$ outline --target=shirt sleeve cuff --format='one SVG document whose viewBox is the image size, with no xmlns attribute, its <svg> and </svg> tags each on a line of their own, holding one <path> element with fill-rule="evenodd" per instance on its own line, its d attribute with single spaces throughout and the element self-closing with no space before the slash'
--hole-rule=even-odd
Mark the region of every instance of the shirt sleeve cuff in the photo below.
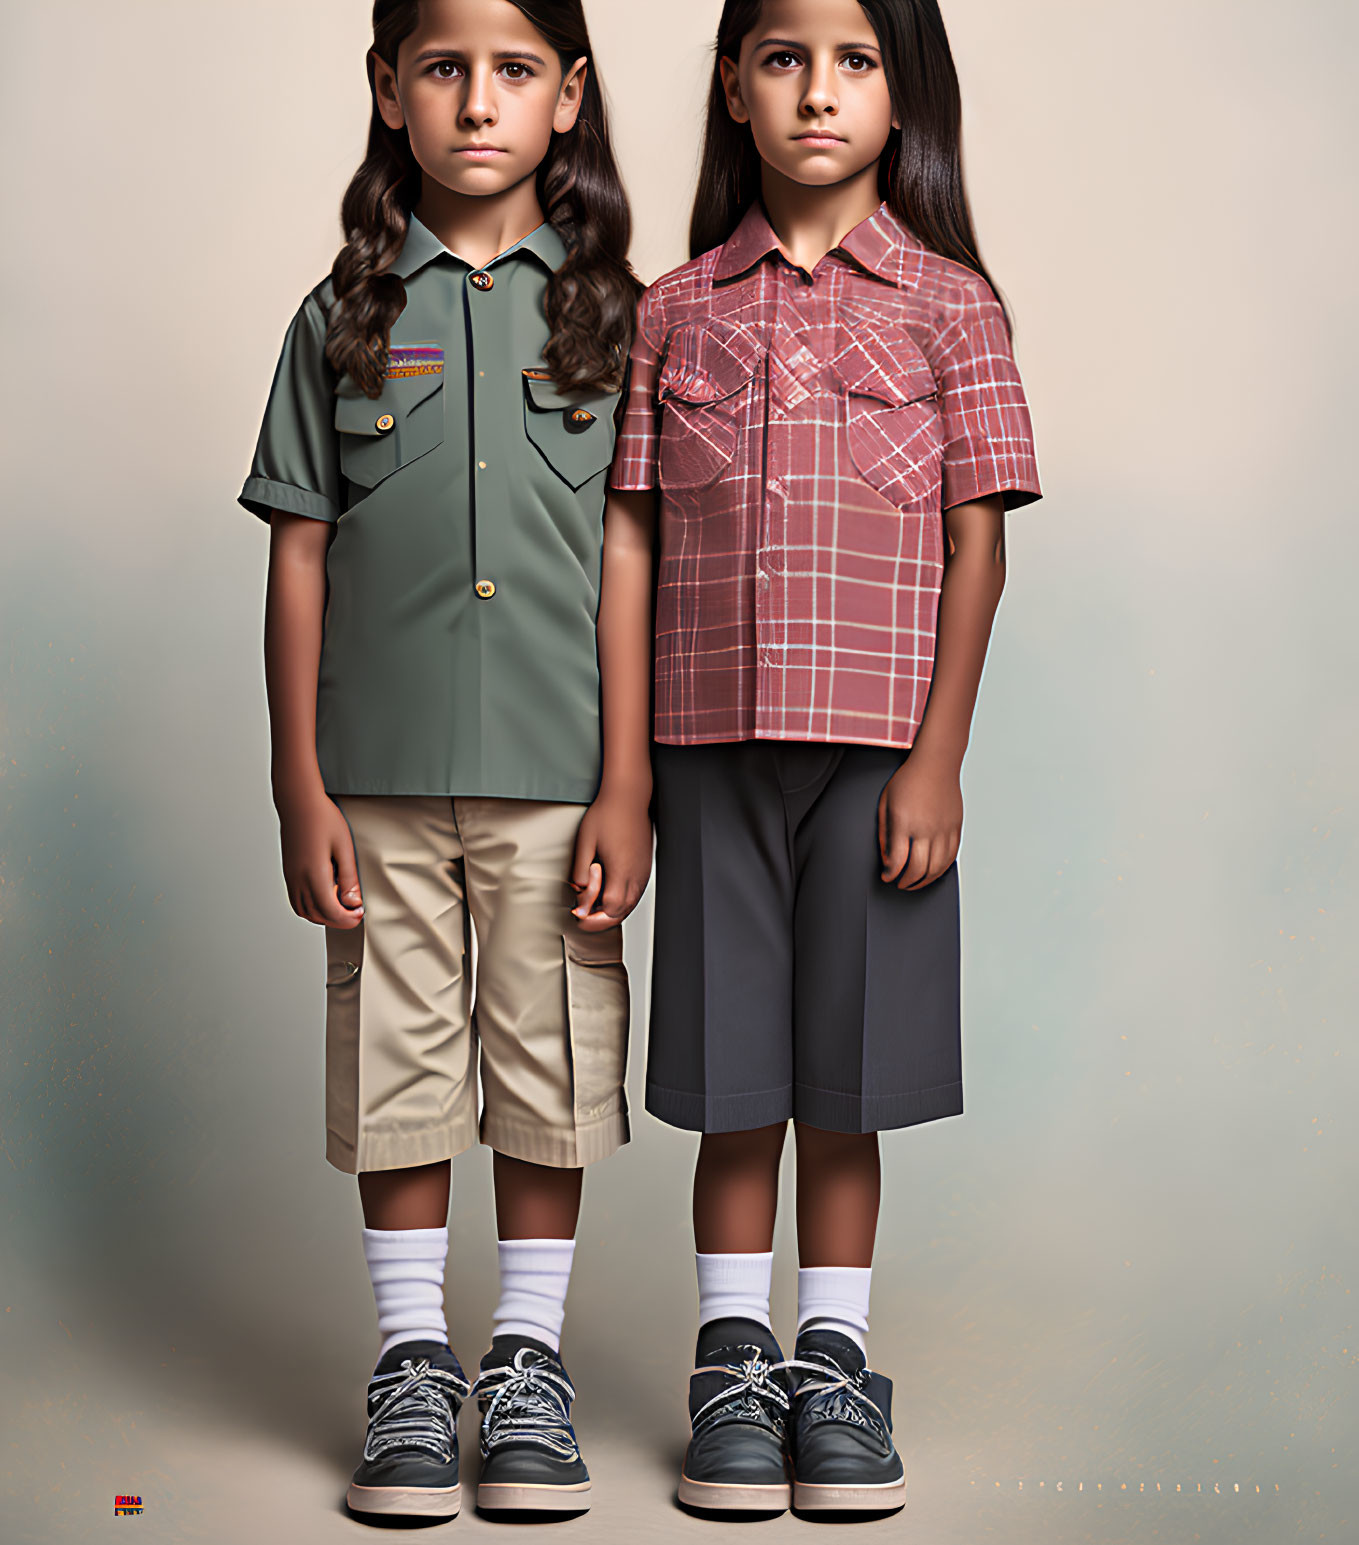
<svg viewBox="0 0 1359 1545">
<path fill-rule="evenodd" d="M 1042 491 L 1036 474 L 1023 475 L 1009 478 L 979 473 L 969 476 L 946 478 L 943 495 L 943 506 L 945 510 L 997 494 L 1002 494 L 1005 511 L 1012 511 L 1042 499 Z"/>
<path fill-rule="evenodd" d="M 340 512 L 332 500 L 316 491 L 252 475 L 246 482 L 238 500 L 241 505 L 267 522 L 273 509 L 329 522 L 337 522 Z"/>
<path fill-rule="evenodd" d="M 633 474 L 624 478 L 621 474 L 611 474 L 608 483 L 608 488 L 618 492 L 644 492 L 651 491 L 657 487 L 656 478 L 648 474 Z"/>
</svg>

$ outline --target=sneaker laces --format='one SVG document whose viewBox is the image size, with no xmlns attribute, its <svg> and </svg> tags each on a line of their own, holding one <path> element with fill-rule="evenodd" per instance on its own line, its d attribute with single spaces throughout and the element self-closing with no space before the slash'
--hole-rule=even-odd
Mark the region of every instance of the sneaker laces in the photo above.
<svg viewBox="0 0 1359 1545">
<path fill-rule="evenodd" d="M 432 1366 L 427 1358 L 403 1359 L 401 1370 L 374 1376 L 369 1385 L 370 1415 L 364 1449 L 364 1460 L 375 1460 L 391 1449 L 419 1448 L 433 1453 L 441 1462 L 451 1462 L 457 1410 L 462 1399 L 470 1392 L 468 1383 L 447 1370 Z M 388 1388 L 375 1390 L 374 1385 L 389 1384 Z"/>
<path fill-rule="evenodd" d="M 523 1347 L 516 1352 L 512 1363 L 499 1365 L 480 1371 L 471 1389 L 480 1399 L 482 1409 L 481 1450 L 484 1458 L 498 1444 L 513 1441 L 537 1444 L 566 1459 L 573 1460 L 580 1456 L 577 1441 L 569 1417 L 569 1408 L 577 1393 L 560 1365 L 554 1365 L 531 1348 Z"/>
<path fill-rule="evenodd" d="M 884 1434 L 891 1432 L 885 1415 L 865 1391 L 872 1372 L 867 1366 L 852 1375 L 829 1359 L 815 1362 L 794 1357 L 781 1366 L 803 1370 L 814 1376 L 798 1382 L 795 1391 L 796 1396 L 822 1396 L 817 1413 L 821 1419 L 847 1422 L 870 1429 L 874 1424 L 867 1413 L 872 1413 Z"/>
<path fill-rule="evenodd" d="M 756 1350 L 755 1355 L 736 1363 L 702 1365 L 694 1369 L 691 1378 L 706 1374 L 724 1374 L 733 1380 L 703 1404 L 693 1415 L 692 1426 L 695 1435 L 722 1415 L 743 1414 L 763 1423 L 781 1424 L 789 1409 L 789 1398 L 786 1388 L 773 1376 L 793 1365 L 789 1361 L 771 1362 Z"/>
</svg>

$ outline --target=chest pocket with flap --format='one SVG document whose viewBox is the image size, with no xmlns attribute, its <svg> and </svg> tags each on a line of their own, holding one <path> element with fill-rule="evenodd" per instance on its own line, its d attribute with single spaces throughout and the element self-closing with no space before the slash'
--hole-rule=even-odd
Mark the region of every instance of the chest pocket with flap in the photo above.
<svg viewBox="0 0 1359 1545">
<path fill-rule="evenodd" d="M 942 473 L 942 444 L 937 382 L 910 333 L 847 319 L 841 321 L 834 369 L 841 389 L 846 395 L 846 431 L 851 458 L 860 476 L 900 509 L 915 508 L 937 501 Z"/>
<path fill-rule="evenodd" d="M 761 342 L 743 327 L 717 318 L 680 326 L 671 334 L 657 384 L 657 399 L 663 410 L 659 452 L 659 482 L 666 489 L 694 489 L 710 486 L 731 463 L 737 452 L 741 417 L 748 405 L 750 384 L 765 355 Z"/>
<path fill-rule="evenodd" d="M 387 477 L 439 446 L 444 439 L 443 363 L 440 350 L 440 372 L 387 376 L 380 397 L 370 398 L 362 393 L 347 374 L 341 378 L 337 391 L 334 421 L 340 444 L 340 465 L 345 478 L 364 489 L 372 489 Z M 392 344 L 394 356 L 400 346 Z"/>
<path fill-rule="evenodd" d="M 574 491 L 607 469 L 612 462 L 615 440 L 614 413 L 619 393 L 594 389 L 562 391 L 543 367 L 537 366 L 523 369 L 525 433 L 549 466 Z"/>
</svg>

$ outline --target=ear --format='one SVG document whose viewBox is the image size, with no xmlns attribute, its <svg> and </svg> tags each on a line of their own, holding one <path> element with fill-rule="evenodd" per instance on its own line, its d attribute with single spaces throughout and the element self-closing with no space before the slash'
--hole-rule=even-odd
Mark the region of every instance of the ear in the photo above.
<svg viewBox="0 0 1359 1545">
<path fill-rule="evenodd" d="M 553 119 L 553 130 L 558 133 L 565 133 L 574 127 L 581 109 L 588 70 L 587 60 L 582 56 L 574 64 L 564 77 Z"/>
<path fill-rule="evenodd" d="M 750 121 L 750 115 L 742 96 L 737 62 L 727 57 L 722 57 L 719 62 L 722 84 L 729 114 L 733 120 L 739 123 L 746 123 Z"/>
<path fill-rule="evenodd" d="M 370 51 L 370 59 L 373 72 L 374 89 L 379 112 L 388 129 L 399 130 L 405 127 L 404 111 L 399 96 L 395 70 L 375 53 Z"/>
</svg>

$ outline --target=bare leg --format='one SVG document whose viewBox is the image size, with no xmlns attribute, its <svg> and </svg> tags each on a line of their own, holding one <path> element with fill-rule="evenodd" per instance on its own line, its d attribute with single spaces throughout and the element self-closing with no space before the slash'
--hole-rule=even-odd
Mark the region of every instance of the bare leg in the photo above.
<svg viewBox="0 0 1359 1545">
<path fill-rule="evenodd" d="M 797 1219 L 800 1265 L 804 1267 L 871 1267 L 880 1199 L 880 1158 L 877 1134 L 840 1134 L 795 1123 L 797 1166 Z"/>
<path fill-rule="evenodd" d="M 450 1160 L 443 1160 L 431 1164 L 395 1169 L 364 1172 L 357 1176 L 365 1224 L 369 1228 L 387 1230 L 430 1228 L 441 1228 L 447 1225 L 450 1188 Z"/>
<path fill-rule="evenodd" d="M 778 1198 L 779 1166 L 788 1124 L 782 1123 L 749 1131 L 703 1135 L 694 1178 L 693 1207 L 696 1248 L 700 1254 L 739 1254 L 771 1251 Z"/>
<path fill-rule="evenodd" d="M 541 1166 L 495 1152 L 493 1165 L 498 1237 L 502 1240 L 545 1239 L 571 1239 L 575 1236 L 582 1194 L 583 1169 Z"/>
</svg>

